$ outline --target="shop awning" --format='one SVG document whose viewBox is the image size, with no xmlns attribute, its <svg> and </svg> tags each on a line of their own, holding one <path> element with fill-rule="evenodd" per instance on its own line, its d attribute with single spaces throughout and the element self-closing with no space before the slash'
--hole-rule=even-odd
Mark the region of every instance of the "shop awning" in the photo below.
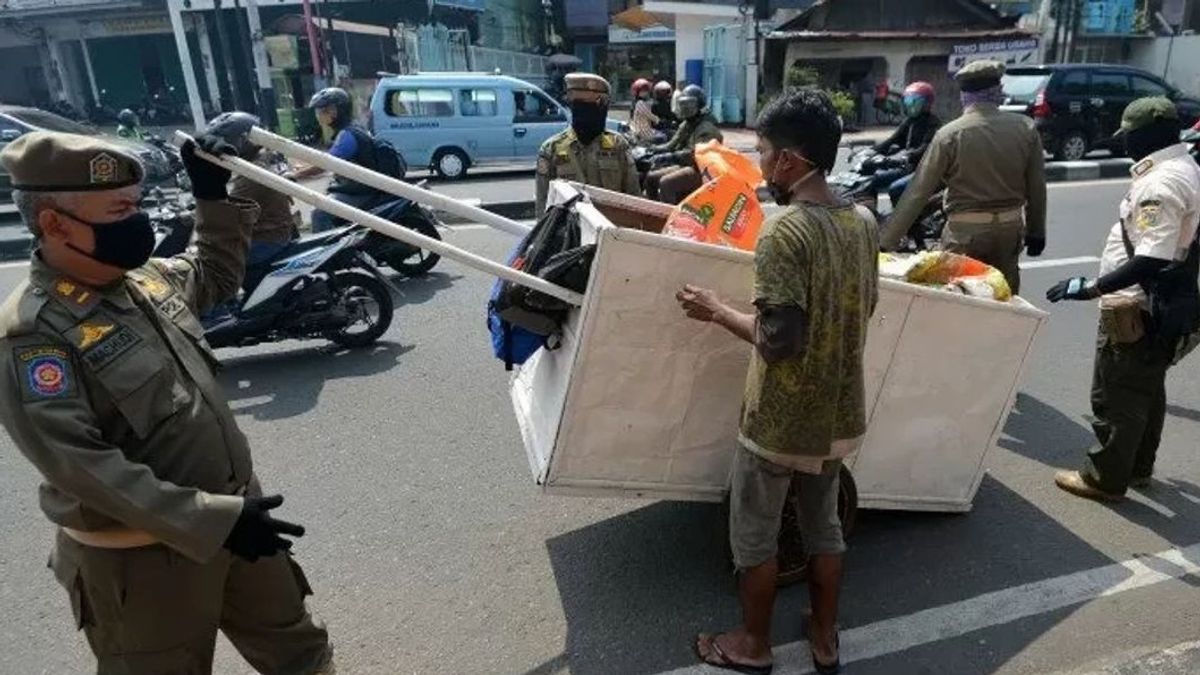
<svg viewBox="0 0 1200 675">
<path fill-rule="evenodd" d="M 311 22 L 320 30 L 331 30 L 339 32 L 387 37 L 394 35 L 390 27 L 335 19 L 313 18 Z M 296 14 L 290 14 L 282 17 L 274 23 L 275 32 L 297 35 L 306 35 L 303 16 Z"/>
<path fill-rule="evenodd" d="M 634 31 L 640 31 L 648 28 L 660 26 L 674 27 L 673 17 L 654 14 L 647 11 L 639 6 L 635 6 L 612 16 L 612 22 L 616 25 Z"/>
</svg>

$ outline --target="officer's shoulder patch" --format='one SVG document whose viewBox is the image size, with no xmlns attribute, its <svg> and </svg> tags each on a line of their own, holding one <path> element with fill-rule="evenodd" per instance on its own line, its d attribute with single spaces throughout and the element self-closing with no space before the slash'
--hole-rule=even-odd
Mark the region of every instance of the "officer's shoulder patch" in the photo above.
<svg viewBox="0 0 1200 675">
<path fill-rule="evenodd" d="M 1139 231 L 1146 231 L 1158 225 L 1161 214 L 1161 203 L 1156 200 L 1146 200 L 1139 203 L 1135 222 L 1136 226 Z"/>
<path fill-rule="evenodd" d="M 1151 158 L 1147 158 L 1133 166 L 1131 170 L 1134 176 L 1139 177 L 1143 176 L 1151 170 L 1155 166 L 1155 162 Z"/>
<path fill-rule="evenodd" d="M 616 144 L 615 135 L 609 132 L 605 132 L 601 137 L 601 148 L 608 150 L 614 148 Z"/>
<path fill-rule="evenodd" d="M 21 381 L 22 398 L 26 402 L 31 402 L 50 399 L 63 399 L 72 398 L 77 395 L 77 385 L 72 368 L 70 356 L 66 350 L 58 346 L 50 345 L 17 346 L 13 350 L 15 368 Z"/>
</svg>

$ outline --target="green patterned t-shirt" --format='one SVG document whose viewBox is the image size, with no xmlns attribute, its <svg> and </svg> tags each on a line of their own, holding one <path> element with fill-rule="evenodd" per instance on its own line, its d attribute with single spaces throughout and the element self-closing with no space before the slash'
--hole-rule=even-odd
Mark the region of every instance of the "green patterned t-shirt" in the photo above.
<svg viewBox="0 0 1200 675">
<path fill-rule="evenodd" d="M 745 390 L 740 434 L 752 448 L 774 454 L 815 458 L 828 456 L 835 441 L 860 438 L 866 431 L 863 357 L 869 321 L 878 300 L 878 236 L 874 222 L 852 206 L 830 207 L 801 202 L 765 222 L 755 253 L 755 306 L 795 306 L 804 310 L 807 320 L 803 352 L 770 365 L 754 350 Z"/>
</svg>

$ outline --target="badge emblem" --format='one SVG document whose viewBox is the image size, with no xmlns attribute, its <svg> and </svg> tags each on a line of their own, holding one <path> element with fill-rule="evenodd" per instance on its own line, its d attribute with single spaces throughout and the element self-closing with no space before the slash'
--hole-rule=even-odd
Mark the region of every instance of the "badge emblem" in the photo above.
<svg viewBox="0 0 1200 675">
<path fill-rule="evenodd" d="M 167 284 L 157 279 L 146 277 L 139 277 L 137 281 L 152 297 L 158 298 L 168 293 L 170 289 Z"/>
<path fill-rule="evenodd" d="M 115 326 L 112 324 L 100 325 L 102 324 L 85 323 L 80 325 L 80 338 L 79 349 L 86 349 L 97 343 L 114 330 Z"/>
<path fill-rule="evenodd" d="M 93 157 L 89 164 L 91 184 L 101 184 L 114 182 L 117 180 L 118 164 L 117 160 L 110 154 L 103 152 Z"/>
<path fill-rule="evenodd" d="M 76 287 L 74 283 L 64 280 L 62 280 L 56 283 L 55 289 L 57 293 L 64 297 L 70 297 L 74 294 Z"/>
</svg>

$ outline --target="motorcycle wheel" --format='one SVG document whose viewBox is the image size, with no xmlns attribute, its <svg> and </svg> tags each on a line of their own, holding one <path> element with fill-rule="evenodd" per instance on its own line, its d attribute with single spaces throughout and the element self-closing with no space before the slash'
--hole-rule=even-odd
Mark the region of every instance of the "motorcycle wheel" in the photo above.
<svg viewBox="0 0 1200 675">
<path fill-rule="evenodd" d="M 409 246 L 396 247 L 396 251 L 386 256 L 383 261 L 395 271 L 407 277 L 418 277 L 427 273 L 440 261 L 440 255 L 423 249 Z M 437 227 L 425 217 L 420 216 L 409 218 L 402 218 L 400 224 L 426 236 L 440 241 L 441 237 Z"/>
<path fill-rule="evenodd" d="M 325 334 L 329 340 L 345 348 L 358 348 L 372 345 L 387 331 L 393 318 L 394 308 L 391 293 L 387 286 L 370 274 L 354 271 L 341 271 L 334 274 L 330 284 L 337 302 L 344 305 L 356 315 L 349 325 Z M 361 331 L 354 328 L 364 326 Z"/>
<path fill-rule="evenodd" d="M 808 558 L 804 548 L 796 512 L 797 486 L 793 480 L 784 506 L 777 550 L 778 569 L 777 586 L 784 587 L 806 579 Z M 858 496 L 856 484 L 849 469 L 842 465 L 839 476 L 838 515 L 842 525 L 843 538 L 849 538 L 856 521 Z"/>
</svg>

